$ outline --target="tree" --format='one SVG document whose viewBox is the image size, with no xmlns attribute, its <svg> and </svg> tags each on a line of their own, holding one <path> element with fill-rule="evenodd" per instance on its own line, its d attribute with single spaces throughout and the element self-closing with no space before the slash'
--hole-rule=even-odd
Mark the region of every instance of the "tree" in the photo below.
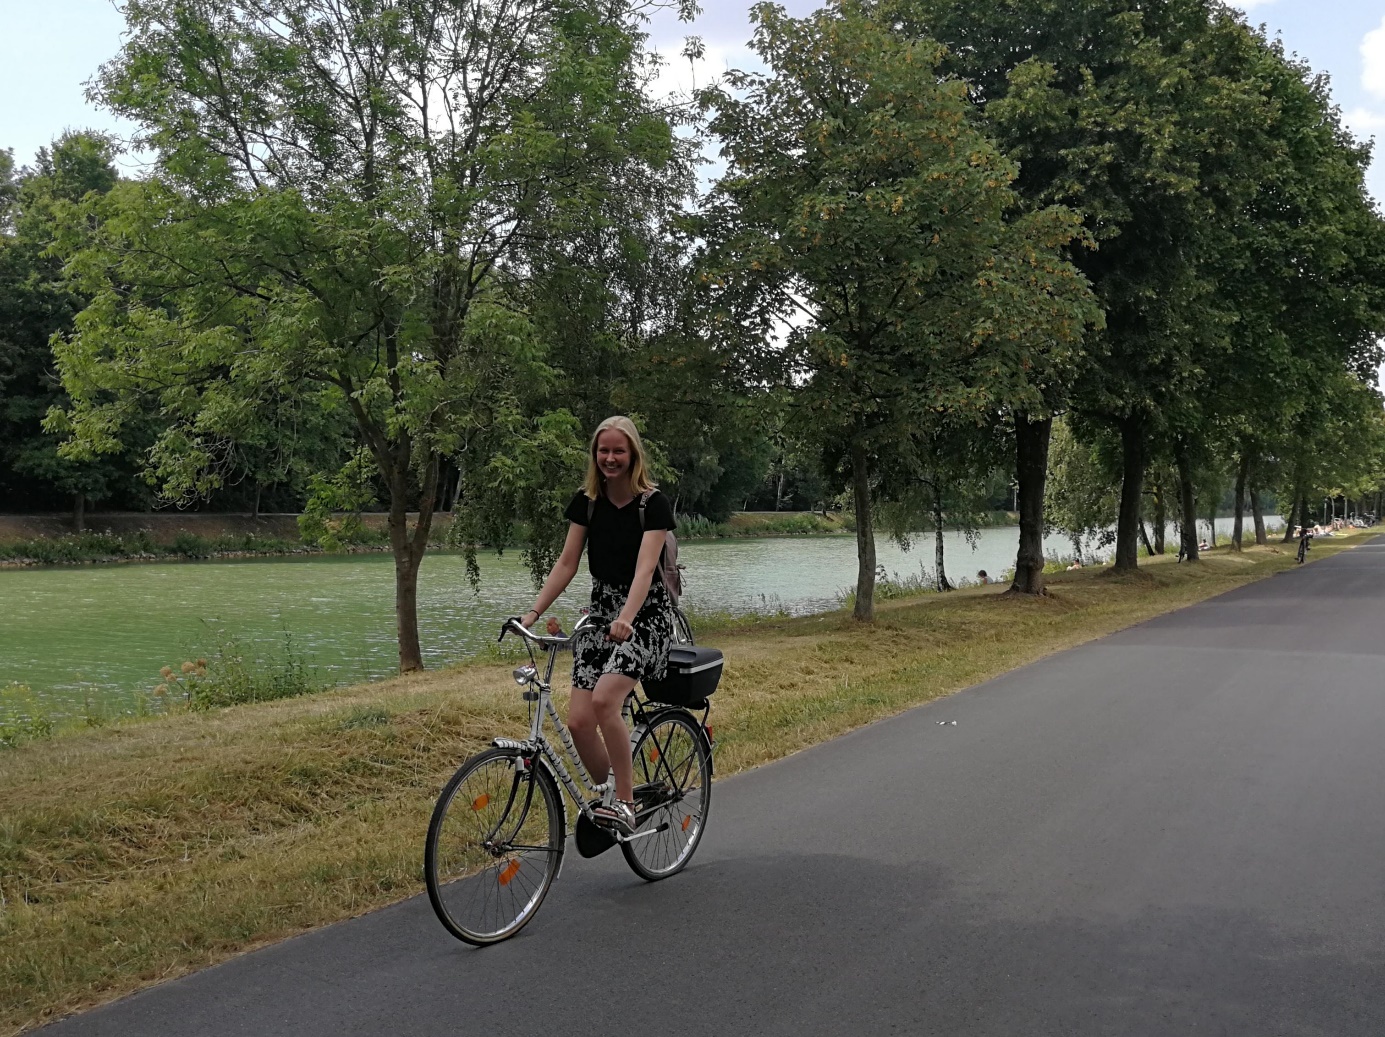
<svg viewBox="0 0 1385 1037">
<path fill-rule="evenodd" d="M 754 7 L 754 48 L 774 75 L 731 73 L 727 85 L 704 93 L 729 168 L 714 188 L 705 219 L 710 246 L 706 270 L 720 327 L 733 336 L 747 333 L 786 365 L 797 418 L 827 435 L 850 480 L 859 552 L 855 617 L 872 619 L 875 577 L 875 506 L 884 470 L 912 435 L 946 412 L 984 416 L 1035 390 L 1023 374 L 1037 339 L 1074 344 L 1094 317 L 1085 283 L 1056 253 L 1075 235 L 1074 217 L 1064 209 L 1044 209 L 1007 222 L 1014 168 L 976 126 L 963 84 L 938 76 L 941 47 L 926 38 L 899 38 L 846 4 L 797 21 L 770 4 Z M 784 334 L 782 350 L 771 333 Z"/>
<path fill-rule="evenodd" d="M 1299 418 L 1324 383 L 1343 370 L 1372 373 L 1380 358 L 1377 337 L 1385 327 L 1380 295 L 1382 223 L 1365 192 L 1363 178 L 1369 155 L 1343 128 L 1324 79 L 1235 18 L 1218 18 L 1207 38 L 1208 57 L 1223 78 L 1247 83 L 1254 103 L 1236 129 L 1236 148 L 1221 151 L 1231 158 L 1203 160 L 1204 178 L 1237 203 L 1204 230 L 1202 264 L 1215 286 L 1214 305 L 1221 311 L 1222 347 L 1203 358 L 1205 392 L 1198 393 L 1204 425 L 1213 424 L 1236 462 L 1234 550 L 1241 549 L 1244 508 L 1251 507 L 1257 544 L 1266 544 L 1261 493 L 1272 484 Z"/>
<path fill-rule="evenodd" d="M 1046 486 L 1045 514 L 1051 526 L 1069 537 L 1080 562 L 1086 545 L 1093 542 L 1104 545 L 1111 543 L 1119 505 L 1115 464 L 1109 444 L 1100 447 L 1088 445 L 1076 436 L 1068 419 L 1061 418 L 1054 422 L 1052 439 L 1048 459 L 1049 468 Z"/>
<path fill-rule="evenodd" d="M 570 413 L 534 414 L 526 405 L 554 375 L 527 294 L 528 283 L 561 241 L 589 233 L 612 189 L 633 176 L 663 177 L 678 154 L 669 122 L 644 96 L 647 66 L 631 3 L 605 0 L 399 0 L 358 4 L 337 0 L 237 0 L 216 6 L 197 0 L 134 0 L 125 7 L 129 36 L 120 56 L 103 70 L 95 92 L 109 108 L 143 126 L 140 143 L 157 157 L 149 179 L 121 185 L 90 211 L 98 229 L 71 242 L 72 266 L 95 296 L 57 352 L 72 401 L 70 456 L 91 456 L 118 448 L 127 416 L 138 401 L 156 406 L 169 423 L 158 450 L 194 452 L 229 437 L 244 415 L 273 399 L 331 389 L 349 410 L 388 502 L 401 670 L 422 668 L 416 612 L 417 575 L 432 525 L 446 459 L 460 457 L 473 477 L 463 485 L 514 486 L 514 461 L 571 452 L 581 445 Z"/>
<path fill-rule="evenodd" d="M 950 47 L 945 69 L 967 78 L 990 127 L 1022 170 L 1016 186 L 1029 205 L 1068 204 L 1080 210 L 1099 248 L 1073 257 L 1093 284 L 1106 315 L 1105 333 L 1094 340 L 1084 362 L 1050 380 L 1049 413 L 1068 402 L 1092 419 L 1104 420 L 1121 435 L 1123 496 L 1118 522 L 1116 566 L 1133 569 L 1150 436 L 1177 417 L 1178 407 L 1196 396 L 1196 357 L 1207 341 L 1206 285 L 1194 260 L 1198 227 L 1216 213 L 1215 200 L 1205 193 L 1200 161 L 1231 133 L 1215 140 L 1217 121 L 1241 114 L 1239 84 L 1218 82 L 1198 49 L 1211 23 L 1214 5 L 1200 0 L 1171 0 L 1155 5 L 1116 0 L 1055 4 L 1048 0 L 962 5 L 943 0 L 892 0 L 884 5 L 904 31 L 931 33 Z M 1045 470 L 1047 427 L 1018 421 L 1016 431 L 1032 441 L 1016 447 L 1030 461 L 1019 465 L 1021 508 L 1038 496 L 1028 484 Z"/>
<path fill-rule="evenodd" d="M 912 532 L 931 525 L 934 539 L 934 587 L 939 593 L 955 589 L 945 570 L 945 532 L 950 526 L 973 538 L 979 533 L 978 515 L 987 508 L 993 472 L 1005 463 L 1004 440 L 995 423 L 983 424 L 959 422 L 940 415 L 928 426 L 913 432 L 882 479 L 882 504 L 879 510 L 882 523 L 896 541 L 907 549 L 912 544 Z"/>
<path fill-rule="evenodd" d="M 34 166 L 15 173 L 9 152 L 0 153 L 0 489 L 11 508 L 51 507 L 60 498 L 72 503 L 75 529 L 83 529 L 86 503 L 118 494 L 130 499 L 140 493 L 128 455 L 98 464 L 73 461 L 58 456 L 59 437 L 45 432 L 41 423 L 49 408 L 66 402 L 48 343 L 52 335 L 69 331 L 85 300 L 63 281 L 61 261 L 49 252 L 59 222 L 90 195 L 102 196 L 116 184 L 113 144 L 105 137 L 89 133 L 67 133 L 39 152 Z"/>
</svg>

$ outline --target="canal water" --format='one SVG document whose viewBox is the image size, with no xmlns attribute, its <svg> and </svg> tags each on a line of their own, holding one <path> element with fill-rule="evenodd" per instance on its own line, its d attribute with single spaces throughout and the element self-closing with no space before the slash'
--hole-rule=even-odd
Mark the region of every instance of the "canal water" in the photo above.
<svg viewBox="0 0 1385 1037">
<path fill-rule="evenodd" d="M 324 682 L 338 683 L 383 677 L 396 669 L 392 559 L 386 554 L 0 570 L 0 689 L 15 681 L 30 686 L 44 710 L 58 716 L 129 710 L 159 682 L 159 668 L 208 655 L 229 644 L 249 657 L 281 658 L 288 649 Z M 686 570 L 685 604 L 695 613 L 810 613 L 837 608 L 856 577 L 854 538 L 838 537 L 738 539 L 686 542 L 679 551 Z M 461 555 L 429 554 L 421 568 L 419 598 L 420 631 L 427 665 L 437 666 L 469 657 L 494 638 L 501 617 L 524 610 L 534 595 L 531 579 L 515 554 L 482 556 L 479 593 L 469 587 Z M 954 532 L 946 535 L 946 565 L 953 582 L 973 582 L 979 569 L 997 578 L 1013 566 L 1018 534 L 1015 528 L 985 529 L 971 541 Z M 889 577 L 900 580 L 932 573 L 934 539 L 928 533 L 906 550 L 883 538 L 878 543 L 879 563 Z M 570 617 L 585 600 L 588 587 L 585 570 L 554 610 Z M 1045 546 L 1050 557 L 1069 558 L 1075 549 L 1065 537 L 1050 537 Z"/>
</svg>

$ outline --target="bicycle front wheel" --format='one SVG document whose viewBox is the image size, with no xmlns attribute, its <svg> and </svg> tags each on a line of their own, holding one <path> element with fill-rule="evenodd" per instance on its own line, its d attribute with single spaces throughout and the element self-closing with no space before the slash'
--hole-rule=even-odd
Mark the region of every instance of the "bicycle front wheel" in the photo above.
<svg viewBox="0 0 1385 1037">
<path fill-rule="evenodd" d="M 710 805 L 711 775 L 710 751 L 701 727 L 690 713 L 678 709 L 659 712 L 637 742 L 634 751 L 635 793 L 638 806 L 636 838 L 620 845 L 629 866 L 644 879 L 651 881 L 669 877 L 687 865 L 703 835 Z"/>
<path fill-rule="evenodd" d="M 558 872 L 566 842 L 560 794 L 550 773 L 536 762 L 526 767 L 521 752 L 495 747 L 467 760 L 443 789 L 431 818 L 425 849 L 425 874 L 430 901 L 441 922 L 455 937 L 475 945 L 493 944 L 516 934 L 534 916 Z"/>
</svg>

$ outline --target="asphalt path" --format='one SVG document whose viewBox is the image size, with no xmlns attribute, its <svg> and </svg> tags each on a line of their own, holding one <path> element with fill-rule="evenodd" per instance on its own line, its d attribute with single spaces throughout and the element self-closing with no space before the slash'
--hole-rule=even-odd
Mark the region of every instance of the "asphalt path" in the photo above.
<svg viewBox="0 0 1385 1037">
<path fill-rule="evenodd" d="M 640 883 L 615 852 L 587 862 L 570 850 L 561 876 L 534 922 L 513 941 L 478 951 L 448 937 L 422 897 L 279 944 L 44 1029 L 45 1036 L 132 1035 L 143 1037 L 411 1035 L 879 1035 L 1307 1035 L 1385 1035 L 1385 538 L 1045 660 L 988 683 L 715 786 L 708 834 L 688 870 L 666 883 Z"/>
</svg>

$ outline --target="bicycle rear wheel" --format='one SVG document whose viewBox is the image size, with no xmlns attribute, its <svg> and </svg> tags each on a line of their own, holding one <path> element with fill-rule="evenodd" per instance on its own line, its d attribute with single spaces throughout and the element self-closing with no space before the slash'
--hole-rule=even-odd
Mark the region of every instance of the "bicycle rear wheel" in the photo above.
<svg viewBox="0 0 1385 1037">
<path fill-rule="evenodd" d="M 638 740 L 634 750 L 635 792 L 638 803 L 636 838 L 620 845 L 629 866 L 642 878 L 653 881 L 671 876 L 687 865 L 704 832 L 710 804 L 711 778 L 710 751 L 700 725 L 692 715 L 681 709 L 660 711 Z"/>
<path fill-rule="evenodd" d="M 559 870 L 565 845 L 564 818 L 559 792 L 550 773 L 536 762 L 525 768 L 521 752 L 496 747 L 468 759 L 444 787 L 432 815 L 425 848 L 425 874 L 430 901 L 441 922 L 455 937 L 475 945 L 493 944 L 516 934 L 535 914 Z"/>
</svg>

